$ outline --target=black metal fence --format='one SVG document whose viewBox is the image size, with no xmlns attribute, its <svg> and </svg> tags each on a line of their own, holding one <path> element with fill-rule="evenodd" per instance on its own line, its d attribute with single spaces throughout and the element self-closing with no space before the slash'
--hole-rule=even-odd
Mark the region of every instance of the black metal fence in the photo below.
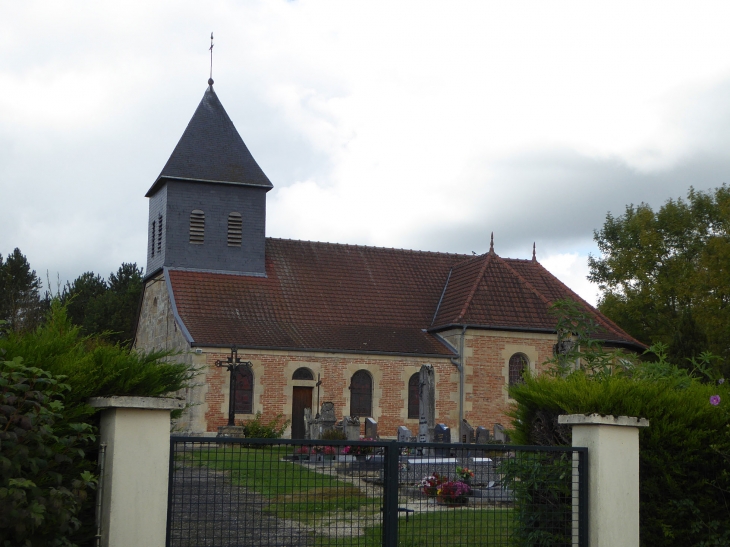
<svg viewBox="0 0 730 547">
<path fill-rule="evenodd" d="M 167 545 L 171 547 L 236 546 L 516 546 L 587 546 L 587 487 L 585 477 L 587 452 L 584 448 L 350 441 L 302 441 L 259 439 L 214 439 L 195 437 L 172 437 L 171 450 Z"/>
</svg>

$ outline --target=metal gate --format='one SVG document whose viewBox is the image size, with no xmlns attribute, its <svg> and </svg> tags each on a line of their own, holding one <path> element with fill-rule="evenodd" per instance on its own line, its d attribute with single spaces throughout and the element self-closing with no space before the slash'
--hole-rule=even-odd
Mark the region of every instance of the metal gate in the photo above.
<svg viewBox="0 0 730 547">
<path fill-rule="evenodd" d="M 259 439 L 209 439 L 197 437 L 171 437 L 171 450 L 167 545 L 171 547 L 234 546 L 503 546 L 514 545 L 587 546 L 587 484 L 585 478 L 587 448 L 493 445 L 343 441 L 302 441 Z"/>
</svg>

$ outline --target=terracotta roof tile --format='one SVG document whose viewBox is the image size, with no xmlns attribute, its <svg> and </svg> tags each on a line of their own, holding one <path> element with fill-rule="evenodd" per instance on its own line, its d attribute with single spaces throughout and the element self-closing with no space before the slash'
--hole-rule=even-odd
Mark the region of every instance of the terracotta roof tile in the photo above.
<svg viewBox="0 0 730 547">
<path fill-rule="evenodd" d="M 635 341 L 590 307 L 536 262 L 503 259 L 494 254 L 475 257 L 461 255 L 277 239 L 266 240 L 266 278 L 177 270 L 168 271 L 179 315 L 197 345 L 227 346 L 234 343 L 242 347 L 443 355 L 453 355 L 452 351 L 435 335 L 429 331 L 455 324 L 468 324 L 521 329 L 553 329 L 556 321 L 548 311 L 550 303 L 560 298 L 569 297 L 584 303 L 606 328 L 611 338 L 631 343 Z"/>
</svg>

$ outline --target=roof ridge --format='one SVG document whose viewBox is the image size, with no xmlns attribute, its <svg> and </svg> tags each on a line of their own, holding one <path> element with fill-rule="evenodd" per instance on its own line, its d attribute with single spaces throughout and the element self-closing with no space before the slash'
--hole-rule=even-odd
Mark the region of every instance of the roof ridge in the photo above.
<svg viewBox="0 0 730 547">
<path fill-rule="evenodd" d="M 597 318 L 599 323 L 610 330 L 615 334 L 621 336 L 625 335 L 632 341 L 641 346 L 646 347 L 646 345 L 636 339 L 603 314 L 596 308 L 586 301 L 555 276 L 548 271 L 542 264 L 535 262 L 536 265 L 549 275 L 553 277 L 576 299 L 581 303 L 588 307 L 589 311 Z"/>
<path fill-rule="evenodd" d="M 393 251 L 399 251 L 416 254 L 420 254 L 459 257 L 474 258 L 464 254 L 435 251 L 430 251 L 381 246 L 352 244 L 321 241 L 284 238 L 277 238 L 266 236 L 265 240 L 289 242 L 308 243 L 325 246 L 334 246 L 361 249 L 367 249 Z"/>
<path fill-rule="evenodd" d="M 508 264 L 505 260 L 500 257 L 496 257 L 501 260 L 505 267 L 507 268 L 523 283 L 536 295 L 544 302 L 549 305 L 553 303 L 547 298 L 543 294 L 518 272 Z"/>
<path fill-rule="evenodd" d="M 470 304 L 475 294 L 480 281 L 483 277 L 492 256 L 498 256 L 494 253 L 486 253 L 484 263 L 475 279 L 474 283 L 467 297 L 463 307 L 461 311 L 454 321 L 457 322 L 463 318 L 467 311 Z"/>
</svg>

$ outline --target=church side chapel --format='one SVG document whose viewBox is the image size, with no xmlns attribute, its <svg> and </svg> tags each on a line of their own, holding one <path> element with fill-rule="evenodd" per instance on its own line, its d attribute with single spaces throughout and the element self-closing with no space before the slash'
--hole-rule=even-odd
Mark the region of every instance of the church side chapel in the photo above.
<svg viewBox="0 0 730 547">
<path fill-rule="evenodd" d="M 493 240 L 487 253 L 479 256 L 266 238 L 266 193 L 274 187 L 250 153 L 216 95 L 212 80 L 175 149 L 149 191 L 147 273 L 135 340 L 136 348 L 177 350 L 200 369 L 199 384 L 185 395 L 190 407 L 175 426 L 182 434 L 213 435 L 228 422 L 230 374 L 215 361 L 225 361 L 235 345 L 240 359 L 252 363 L 236 370 L 235 421 L 244 422 L 261 412 L 265 421 L 282 415 L 292 423 L 286 435 L 304 439 L 306 408 L 315 414 L 319 403 L 332 402 L 338 420 L 346 416 L 375 419 L 380 436 L 395 437 L 399 426 L 419 430 L 419 372 L 424 363 L 433 366 L 435 391 L 435 421 L 458 431 L 462 420 L 488 428 L 508 423 L 508 386 L 521 380 L 523 371 L 541 372 L 541 364 L 552 356 L 557 337 L 550 304 L 566 297 L 580 303 L 604 329 L 599 334 L 609 344 L 637 350 L 643 347 L 547 271 L 533 256 L 531 260 L 502 258 L 495 252 Z"/>
</svg>

